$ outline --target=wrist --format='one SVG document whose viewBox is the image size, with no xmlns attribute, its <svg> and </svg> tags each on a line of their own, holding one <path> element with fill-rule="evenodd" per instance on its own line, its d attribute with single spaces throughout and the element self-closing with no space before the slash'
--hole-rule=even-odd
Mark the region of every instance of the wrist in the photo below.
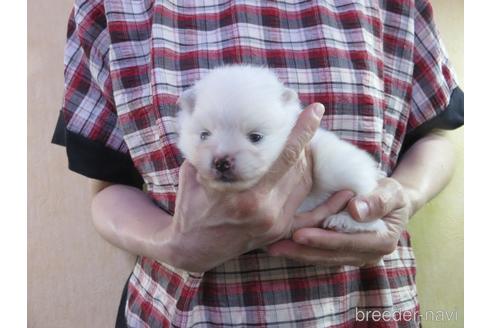
<svg viewBox="0 0 492 328">
<path fill-rule="evenodd" d="M 179 248 L 176 244 L 177 239 L 173 231 L 173 223 L 170 223 L 169 225 L 153 232 L 150 235 L 146 241 L 142 241 L 141 245 L 142 251 L 142 255 L 149 257 L 160 262 L 163 262 L 172 266 L 177 266 L 178 262 L 178 258 L 179 252 L 177 251 Z"/>
<path fill-rule="evenodd" d="M 145 255 L 160 262 L 162 262 L 175 268 L 189 272 L 198 274 L 208 269 L 201 266 L 201 262 L 199 258 L 197 258 L 197 251 L 192 249 L 192 242 L 184 243 L 185 239 L 175 223 L 178 220 L 173 220 L 171 224 L 164 229 L 156 232 L 151 236 L 150 240 L 145 247 Z"/>
<path fill-rule="evenodd" d="M 407 205 L 409 209 L 409 218 L 413 216 L 418 210 L 424 206 L 425 202 L 423 199 L 422 194 L 420 191 L 414 188 L 408 186 L 402 185 L 403 193 L 405 194 L 406 200 Z"/>
</svg>

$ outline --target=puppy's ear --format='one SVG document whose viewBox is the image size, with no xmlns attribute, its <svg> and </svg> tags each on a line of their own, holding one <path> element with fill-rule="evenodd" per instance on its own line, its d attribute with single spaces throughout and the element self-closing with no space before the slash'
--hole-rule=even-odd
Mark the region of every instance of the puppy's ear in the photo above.
<svg viewBox="0 0 492 328">
<path fill-rule="evenodd" d="M 297 102 L 298 100 L 298 95 L 296 91 L 292 89 L 288 88 L 284 88 L 283 92 L 282 93 L 282 102 L 286 104 L 288 103 Z"/>
<path fill-rule="evenodd" d="M 184 110 L 191 114 L 192 113 L 195 106 L 196 98 L 195 92 L 194 88 L 190 88 L 186 90 L 180 95 L 180 96 L 177 101 L 177 105 L 179 106 L 181 110 Z"/>
</svg>

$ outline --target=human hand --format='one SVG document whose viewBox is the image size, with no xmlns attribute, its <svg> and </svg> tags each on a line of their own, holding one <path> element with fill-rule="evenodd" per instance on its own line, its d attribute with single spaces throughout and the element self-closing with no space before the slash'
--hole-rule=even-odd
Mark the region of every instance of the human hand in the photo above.
<svg viewBox="0 0 492 328">
<path fill-rule="evenodd" d="M 327 230 L 315 227 L 324 219 L 319 214 L 323 207 L 330 206 L 332 199 L 311 212 L 299 214 L 298 218 L 302 219 L 303 223 L 294 233 L 291 240 L 282 240 L 269 246 L 268 250 L 271 256 L 283 256 L 306 263 L 334 266 L 346 265 L 361 266 L 372 265 L 378 263 L 384 255 L 392 253 L 396 248 L 401 234 L 404 230 L 414 209 L 410 200 L 409 191 L 404 189 L 397 180 L 390 178 L 384 178 L 379 180 L 377 188 L 368 195 L 355 197 L 347 204 L 347 209 L 354 219 L 363 222 L 380 218 L 387 224 L 388 231 L 382 233 L 376 232 L 371 232 L 350 234 Z"/>
<path fill-rule="evenodd" d="M 297 209 L 311 189 L 311 162 L 308 148 L 304 149 L 317 129 L 324 110 L 323 106 L 313 104 L 301 113 L 282 153 L 267 174 L 251 189 L 239 192 L 219 192 L 201 184 L 195 168 L 189 163 L 185 161 L 180 170 L 179 185 L 175 212 L 170 231 L 166 236 L 158 235 L 154 238 L 156 243 L 160 243 L 165 253 L 160 257 L 165 258 L 168 263 L 185 270 L 199 272 L 208 270 L 238 255 L 274 242 L 289 235 L 293 227 L 293 218 Z"/>
</svg>

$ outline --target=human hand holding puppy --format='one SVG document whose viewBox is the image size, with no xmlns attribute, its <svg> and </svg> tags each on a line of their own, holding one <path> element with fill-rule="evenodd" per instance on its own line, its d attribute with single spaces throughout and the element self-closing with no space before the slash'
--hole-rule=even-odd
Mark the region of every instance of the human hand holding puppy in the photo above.
<svg viewBox="0 0 492 328">
<path fill-rule="evenodd" d="M 380 218 L 384 221 L 388 229 L 383 232 L 365 232 L 354 234 L 350 234 L 319 228 L 317 209 L 310 212 L 298 214 L 297 219 L 304 222 L 303 226 L 293 233 L 292 240 L 283 240 L 270 245 L 268 249 L 269 253 L 274 256 L 283 256 L 303 262 L 333 266 L 346 265 L 361 266 L 377 264 L 385 254 L 389 254 L 395 250 L 401 234 L 404 230 L 414 210 L 409 196 L 399 182 L 392 178 L 384 178 L 379 180 L 377 188 L 368 195 L 355 197 L 348 203 L 347 210 L 358 221 L 365 222 Z"/>
<path fill-rule="evenodd" d="M 245 252 L 268 245 L 280 239 L 288 237 L 293 229 L 304 221 L 294 221 L 296 211 L 311 189 L 311 162 L 305 148 L 317 129 L 324 109 L 321 104 L 312 104 L 301 114 L 281 154 L 269 172 L 253 187 L 247 190 L 238 192 L 221 192 L 215 189 L 207 189 L 207 184 L 198 183 L 201 179 L 194 167 L 186 161 L 180 169 L 179 188 L 174 218 L 170 231 L 166 231 L 167 237 L 157 236 L 156 240 L 165 240 L 167 257 L 171 257 L 171 264 L 189 271 L 205 271 Z M 340 211 L 352 196 L 351 192 L 342 192 L 334 195 L 328 203 L 318 209 L 318 213 L 325 216 Z"/>
</svg>

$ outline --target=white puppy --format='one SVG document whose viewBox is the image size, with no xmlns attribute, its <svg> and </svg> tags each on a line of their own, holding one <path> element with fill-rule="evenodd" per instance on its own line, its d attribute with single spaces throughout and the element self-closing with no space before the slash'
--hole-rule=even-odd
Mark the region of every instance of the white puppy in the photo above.
<svg viewBox="0 0 492 328">
<path fill-rule="evenodd" d="M 265 68 L 240 65 L 232 65 L 213 69 L 202 79 L 181 95 L 177 102 L 181 109 L 178 116 L 179 128 L 179 138 L 178 147 L 184 155 L 196 168 L 201 176 L 214 188 L 222 190 L 242 190 L 252 187 L 269 169 L 281 152 L 302 108 L 296 92 L 284 86 L 277 78 L 273 72 Z M 312 190 L 298 211 L 309 211 L 327 200 L 333 192 L 350 189 L 359 195 L 368 193 L 376 187 L 379 172 L 371 156 L 353 145 L 338 138 L 334 133 L 319 128 L 310 144 L 314 160 Z M 386 227 L 382 220 L 365 223 L 356 222 L 346 211 L 324 219 L 323 227 L 346 232 L 375 231 L 385 231 Z"/>
</svg>

